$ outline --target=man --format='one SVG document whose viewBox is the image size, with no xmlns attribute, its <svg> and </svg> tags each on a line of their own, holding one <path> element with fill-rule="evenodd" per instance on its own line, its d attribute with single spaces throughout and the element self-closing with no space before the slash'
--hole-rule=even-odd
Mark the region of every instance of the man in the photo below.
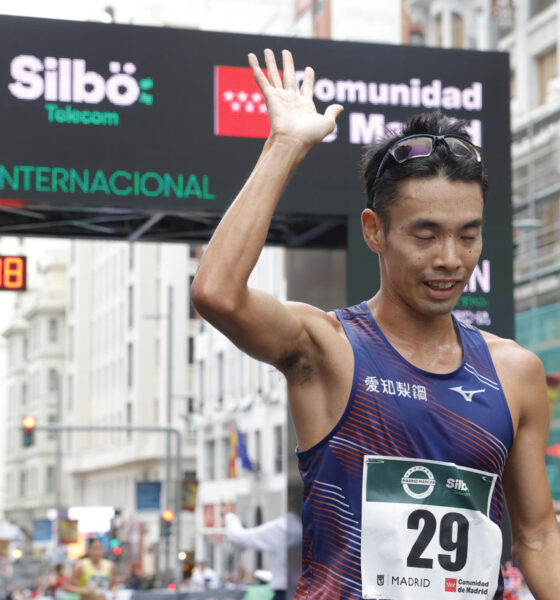
<svg viewBox="0 0 560 600">
<path fill-rule="evenodd" d="M 254 55 L 249 55 L 250 66 L 267 102 L 272 132 L 252 173 L 213 235 L 192 287 L 192 299 L 200 314 L 250 355 L 276 366 L 286 377 L 305 493 L 303 516 L 303 572 L 295 598 L 423 600 L 454 598 L 502 597 L 499 569 L 504 492 L 512 525 L 513 551 L 537 600 L 557 599 L 560 586 L 560 537 L 543 463 L 549 416 L 543 366 L 535 356 L 514 343 L 457 323 L 451 313 L 479 258 L 486 181 L 478 149 L 471 144 L 463 128 L 439 114 L 416 117 L 400 135 L 368 150 L 363 168 L 369 206 L 362 213 L 364 240 L 380 259 L 381 289 L 363 304 L 330 314 L 299 303 L 282 303 L 246 284 L 262 249 L 275 207 L 289 178 L 312 147 L 333 130 L 342 106 L 331 104 L 321 116 L 312 103 L 314 72 L 307 68 L 298 94 L 293 58 L 284 50 L 282 78 L 270 49 L 265 51 L 268 80 Z"/>
<path fill-rule="evenodd" d="M 241 548 L 251 549 L 259 551 L 265 551 L 269 553 L 269 566 L 271 574 L 270 589 L 274 591 L 273 600 L 285 600 L 287 587 L 287 549 L 301 543 L 301 519 L 292 512 L 288 512 L 285 516 L 276 518 L 254 527 L 245 528 L 236 513 L 226 513 L 224 518 L 226 536 L 230 542 Z"/>
<path fill-rule="evenodd" d="M 199 561 L 191 573 L 189 588 L 194 591 L 209 589 L 214 589 L 219 587 L 219 579 L 217 574 L 214 569 L 208 566 L 205 561 Z"/>
<path fill-rule="evenodd" d="M 102 540 L 98 538 L 89 538 L 87 549 L 87 556 L 77 562 L 74 566 L 71 575 L 63 585 L 63 589 L 70 593 L 62 596 L 67 600 L 73 597 L 83 600 L 106 600 L 109 591 L 111 591 L 111 597 L 115 599 L 117 590 L 117 581 L 114 563 L 104 557 L 105 549 Z"/>
</svg>

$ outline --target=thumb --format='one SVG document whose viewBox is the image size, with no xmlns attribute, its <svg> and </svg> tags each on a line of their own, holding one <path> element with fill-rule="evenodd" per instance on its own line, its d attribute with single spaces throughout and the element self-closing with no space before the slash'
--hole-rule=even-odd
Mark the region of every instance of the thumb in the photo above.
<svg viewBox="0 0 560 600">
<path fill-rule="evenodd" d="M 327 107 L 324 114 L 328 117 L 331 118 L 335 121 L 336 121 L 336 119 L 339 115 L 344 109 L 343 105 L 337 104 L 332 104 Z"/>
</svg>

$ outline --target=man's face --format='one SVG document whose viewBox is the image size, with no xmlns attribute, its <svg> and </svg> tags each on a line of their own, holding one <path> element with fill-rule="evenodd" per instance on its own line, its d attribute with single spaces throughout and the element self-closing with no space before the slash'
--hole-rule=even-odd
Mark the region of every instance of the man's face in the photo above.
<svg viewBox="0 0 560 600">
<path fill-rule="evenodd" d="M 483 208 L 483 198 L 480 185 L 475 182 L 450 181 L 442 177 L 428 178 L 413 178 L 403 181 L 399 187 L 399 199 L 389 210 L 390 225 L 388 231 L 381 234 L 380 260 L 383 278 L 382 288 L 392 301 L 428 317 L 448 314 L 454 308 L 478 261 L 482 247 L 481 231 Z"/>
<path fill-rule="evenodd" d="M 88 554 L 92 560 L 98 560 L 104 557 L 104 548 L 103 544 L 101 540 L 96 540 L 90 543 Z"/>
</svg>

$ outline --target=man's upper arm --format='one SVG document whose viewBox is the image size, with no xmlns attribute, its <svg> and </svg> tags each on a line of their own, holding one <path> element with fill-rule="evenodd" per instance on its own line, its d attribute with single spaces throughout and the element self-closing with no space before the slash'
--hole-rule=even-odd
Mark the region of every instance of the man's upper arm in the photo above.
<svg viewBox="0 0 560 600">
<path fill-rule="evenodd" d="M 224 299 L 223 303 L 211 302 L 206 303 L 199 294 L 194 301 L 195 306 L 202 317 L 223 333 L 240 349 L 257 359 L 270 363 L 284 371 L 308 352 L 313 344 L 312 338 L 309 333 L 310 321 L 318 321 L 327 316 L 324 312 L 314 307 L 300 303 L 282 302 L 267 292 L 247 287 L 246 293 L 234 303 Z"/>
<path fill-rule="evenodd" d="M 512 361 L 511 374 L 519 383 L 517 387 L 517 400 L 520 404 L 519 421 L 514 443 L 509 457 L 504 476 L 504 482 L 506 497 L 512 528 L 514 550 L 540 543 L 551 525 L 556 525 L 544 460 L 549 424 L 549 405 L 543 366 L 537 357 L 528 351 L 520 350 L 518 356 Z"/>
</svg>

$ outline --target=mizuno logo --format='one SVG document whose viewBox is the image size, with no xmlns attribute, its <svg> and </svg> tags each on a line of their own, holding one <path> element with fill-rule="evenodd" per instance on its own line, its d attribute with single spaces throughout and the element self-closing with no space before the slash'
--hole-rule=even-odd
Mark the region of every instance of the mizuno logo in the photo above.
<svg viewBox="0 0 560 600">
<path fill-rule="evenodd" d="M 468 402 L 472 402 L 473 398 L 474 395 L 480 393 L 485 392 L 485 387 L 484 389 L 472 390 L 463 390 L 463 386 L 457 386 L 459 387 L 448 388 L 452 391 L 454 391 L 462 395 L 464 399 Z"/>
</svg>

